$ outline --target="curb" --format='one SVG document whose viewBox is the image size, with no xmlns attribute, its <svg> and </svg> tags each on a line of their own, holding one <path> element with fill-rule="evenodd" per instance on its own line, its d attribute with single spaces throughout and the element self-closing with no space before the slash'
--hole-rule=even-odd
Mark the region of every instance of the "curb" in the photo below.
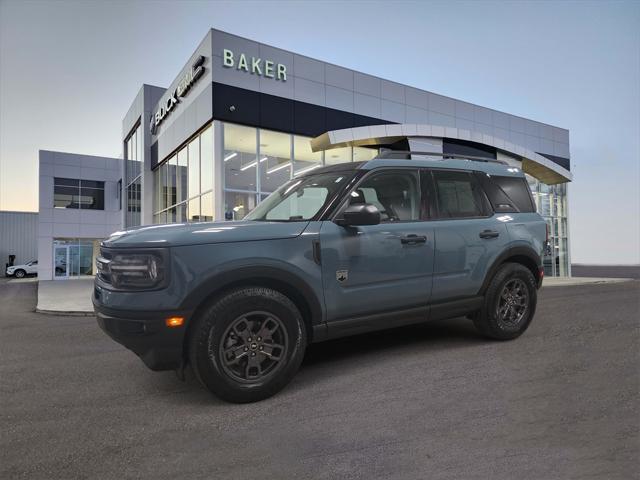
<svg viewBox="0 0 640 480">
<path fill-rule="evenodd" d="M 635 280 L 632 278 L 602 278 L 600 279 L 596 279 L 585 281 L 567 281 L 563 283 L 561 282 L 545 283 L 544 280 L 541 288 L 550 287 L 548 288 L 561 287 L 578 286 L 593 285 L 597 285 L 614 284 L 628 282 Z M 574 277 L 578 279 L 582 277 Z"/>
<path fill-rule="evenodd" d="M 37 308 L 35 310 L 36 313 L 48 315 L 66 316 L 85 317 L 91 317 L 96 315 L 93 311 L 63 311 L 45 310 Z"/>
</svg>

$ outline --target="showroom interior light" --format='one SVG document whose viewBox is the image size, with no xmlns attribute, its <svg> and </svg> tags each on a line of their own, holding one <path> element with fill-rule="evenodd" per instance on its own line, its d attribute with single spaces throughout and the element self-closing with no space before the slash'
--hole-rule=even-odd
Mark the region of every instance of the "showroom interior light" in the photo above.
<svg viewBox="0 0 640 480">
<path fill-rule="evenodd" d="M 303 173 L 305 173 L 318 168 L 322 167 L 321 163 L 310 167 L 305 168 L 295 173 L 295 175 L 299 175 Z"/>
<path fill-rule="evenodd" d="M 271 168 L 267 170 L 267 174 L 271 174 L 275 172 L 289 167 L 290 165 L 289 161 L 281 164 Z"/>
<path fill-rule="evenodd" d="M 224 158 L 224 162 L 226 162 L 232 159 L 238 155 L 238 153 L 236 152 L 232 152 L 232 153 L 228 155 Z"/>
<path fill-rule="evenodd" d="M 245 171 L 253 167 L 256 167 L 258 162 L 256 161 L 254 161 L 240 168 L 241 171 Z M 262 163 L 268 159 L 268 157 L 264 157 L 260 159 L 260 163 Z"/>
</svg>

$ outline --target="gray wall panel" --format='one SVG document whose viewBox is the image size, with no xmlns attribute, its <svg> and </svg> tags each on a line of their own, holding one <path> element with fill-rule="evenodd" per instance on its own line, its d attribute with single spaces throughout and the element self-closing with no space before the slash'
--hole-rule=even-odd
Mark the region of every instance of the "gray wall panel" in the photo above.
<svg viewBox="0 0 640 480">
<path fill-rule="evenodd" d="M 0 276 L 4 276 L 5 265 L 8 261 L 8 255 L 12 254 L 16 255 L 16 264 L 26 263 L 37 258 L 38 218 L 38 213 L 24 212 L 0 211 Z"/>
</svg>

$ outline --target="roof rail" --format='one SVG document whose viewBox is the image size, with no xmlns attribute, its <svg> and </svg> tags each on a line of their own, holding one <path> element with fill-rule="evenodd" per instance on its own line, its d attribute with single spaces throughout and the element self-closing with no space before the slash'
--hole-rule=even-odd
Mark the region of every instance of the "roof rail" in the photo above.
<svg viewBox="0 0 640 480">
<path fill-rule="evenodd" d="M 413 151 L 387 150 L 383 150 L 375 158 L 384 159 L 411 159 L 411 155 L 444 157 L 439 160 L 443 161 L 449 159 L 458 159 L 491 163 L 496 163 L 504 165 L 508 165 L 507 162 L 488 157 L 473 156 L 467 155 L 447 153 L 437 152 Z"/>
</svg>

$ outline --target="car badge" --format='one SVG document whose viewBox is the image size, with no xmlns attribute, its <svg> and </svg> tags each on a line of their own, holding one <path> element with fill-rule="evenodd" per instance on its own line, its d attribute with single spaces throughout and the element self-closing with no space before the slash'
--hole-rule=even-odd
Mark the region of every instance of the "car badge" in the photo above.
<svg viewBox="0 0 640 480">
<path fill-rule="evenodd" d="M 348 280 L 348 270 L 337 270 L 336 273 L 336 280 L 342 283 Z"/>
</svg>

